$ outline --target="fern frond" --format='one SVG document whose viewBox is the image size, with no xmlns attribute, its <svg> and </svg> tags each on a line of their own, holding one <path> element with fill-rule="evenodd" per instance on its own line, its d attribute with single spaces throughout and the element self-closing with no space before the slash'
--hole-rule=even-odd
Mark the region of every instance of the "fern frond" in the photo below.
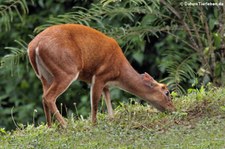
<svg viewBox="0 0 225 149">
<path fill-rule="evenodd" d="M 184 82 L 188 82 L 191 79 L 196 78 L 196 68 L 194 67 L 196 62 L 195 56 L 194 56 L 195 54 L 190 55 L 189 57 L 185 58 L 180 54 L 178 54 L 176 59 L 178 60 L 172 59 L 174 60 L 169 62 L 171 63 L 163 63 L 159 66 L 166 68 L 167 72 L 169 73 L 168 77 L 167 77 L 161 81 L 166 83 L 168 83 L 167 84 L 171 90 L 173 90 L 180 94 L 181 94 L 185 93 L 185 89 L 180 85 Z"/>
<path fill-rule="evenodd" d="M 54 18 L 50 18 L 45 24 L 36 28 L 35 31 L 37 33 L 43 30 L 47 27 L 58 24 L 66 24 L 70 23 L 79 24 L 83 24 L 89 26 L 90 26 L 103 30 L 106 28 L 106 24 L 110 25 L 111 24 L 116 24 L 113 22 L 121 22 L 121 20 L 126 19 L 130 24 L 135 23 L 135 14 L 144 14 L 149 13 L 153 10 L 152 9 L 151 7 L 156 8 L 159 4 L 155 3 L 150 5 L 146 2 L 143 0 L 133 0 L 131 1 L 122 1 L 124 2 L 116 1 L 102 1 L 102 3 L 96 4 L 92 4 L 90 8 L 91 9 L 87 9 L 82 7 L 76 7 L 78 6 L 73 7 L 73 8 L 72 12 L 66 13 L 62 15 L 58 15 L 58 16 Z M 126 3 L 133 3 L 133 5 L 127 6 L 128 4 Z M 118 3 L 120 4 L 115 4 Z"/>
<path fill-rule="evenodd" d="M 25 14 L 27 14 L 29 12 L 28 7 L 26 1 L 27 0 L 8 0 L 7 2 L 6 0 L 4 4 L 0 4 L 0 29 L 2 30 L 6 30 L 6 31 L 10 30 L 11 26 L 11 24 L 10 24 L 16 16 L 17 15 L 19 18 L 22 23 L 23 21 L 22 15 Z M 15 15 L 13 14 L 17 14 Z"/>
<path fill-rule="evenodd" d="M 25 41 L 21 40 L 15 40 L 15 41 L 18 45 L 18 47 L 5 47 L 6 50 L 10 50 L 10 54 L 5 55 L 1 60 L 1 68 L 10 68 L 11 72 L 12 74 L 14 69 L 18 64 L 19 64 L 22 59 L 23 62 L 25 59 L 27 63 L 28 62 L 27 59 L 27 43 Z"/>
</svg>

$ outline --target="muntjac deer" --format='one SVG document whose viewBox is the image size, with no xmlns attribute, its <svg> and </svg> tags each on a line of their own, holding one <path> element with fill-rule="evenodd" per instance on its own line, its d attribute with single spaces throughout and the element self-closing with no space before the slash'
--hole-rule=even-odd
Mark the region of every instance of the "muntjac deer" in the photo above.
<svg viewBox="0 0 225 149">
<path fill-rule="evenodd" d="M 145 100 L 161 111 L 172 111 L 175 109 L 172 103 L 169 92 L 166 85 L 157 82 L 148 73 L 141 74 L 137 73 L 125 57 L 121 49 L 115 40 L 94 29 L 82 25 L 72 24 L 65 24 L 63 25 L 56 25 L 46 29 L 35 37 L 29 44 L 28 48 L 29 60 L 37 76 L 41 80 L 43 87 L 43 97 L 42 101 L 48 126 L 51 127 L 51 114 L 53 114 L 60 123 L 62 127 L 66 127 L 67 123 L 59 112 L 55 103 L 57 98 L 69 87 L 72 82 L 79 79 L 88 83 L 91 84 L 90 99 L 91 97 L 91 112 L 92 122 L 96 123 L 96 118 L 98 103 L 103 92 L 109 116 L 113 118 L 113 111 L 110 98 L 109 87 L 111 85 L 122 89 Z"/>
</svg>

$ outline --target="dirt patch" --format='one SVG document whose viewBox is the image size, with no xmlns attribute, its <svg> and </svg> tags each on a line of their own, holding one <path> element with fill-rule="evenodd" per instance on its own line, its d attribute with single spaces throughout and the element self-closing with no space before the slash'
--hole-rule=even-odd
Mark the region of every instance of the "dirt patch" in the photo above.
<svg viewBox="0 0 225 149">
<path fill-rule="evenodd" d="M 208 115 L 209 114 L 210 114 L 211 107 L 210 106 L 211 102 L 206 100 L 202 100 L 204 101 L 198 103 L 188 110 L 187 109 L 188 117 L 189 118 L 196 118 Z"/>
</svg>

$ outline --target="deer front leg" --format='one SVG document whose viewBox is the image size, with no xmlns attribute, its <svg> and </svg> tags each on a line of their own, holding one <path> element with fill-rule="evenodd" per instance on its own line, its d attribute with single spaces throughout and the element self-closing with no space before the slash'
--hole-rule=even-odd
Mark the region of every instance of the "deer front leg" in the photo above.
<svg viewBox="0 0 225 149">
<path fill-rule="evenodd" d="M 96 114 L 97 116 L 98 105 L 103 89 L 104 86 L 102 82 L 95 80 L 95 76 L 93 76 L 92 80 L 91 91 L 90 95 L 91 103 L 91 113 L 92 123 L 95 124 L 97 123 L 97 119 L 96 116 L 97 118 Z"/>
</svg>

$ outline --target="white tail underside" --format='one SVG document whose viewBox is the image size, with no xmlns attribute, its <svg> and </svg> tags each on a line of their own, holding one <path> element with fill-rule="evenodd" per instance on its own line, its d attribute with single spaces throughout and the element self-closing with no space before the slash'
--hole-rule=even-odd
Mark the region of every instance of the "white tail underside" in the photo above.
<svg viewBox="0 0 225 149">
<path fill-rule="evenodd" d="M 51 83 L 53 79 L 53 75 L 51 73 L 45 65 L 40 56 L 39 55 L 39 49 L 38 46 L 35 50 L 35 55 L 36 53 L 35 59 L 38 71 L 37 73 L 36 73 L 39 78 L 44 77 L 45 79 L 48 83 L 49 84 Z"/>
</svg>

